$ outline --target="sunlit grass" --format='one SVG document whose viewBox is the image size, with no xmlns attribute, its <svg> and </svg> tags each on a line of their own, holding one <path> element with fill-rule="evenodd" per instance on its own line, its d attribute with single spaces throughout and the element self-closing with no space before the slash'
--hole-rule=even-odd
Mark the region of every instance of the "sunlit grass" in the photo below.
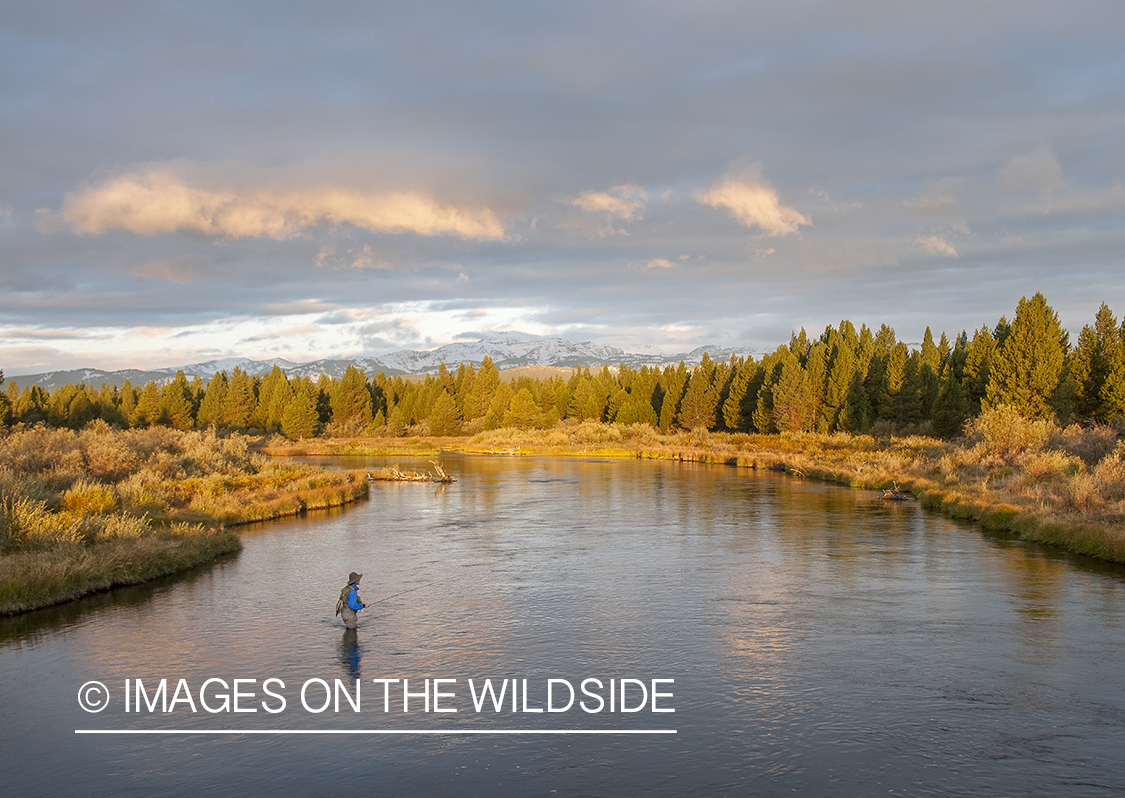
<svg viewBox="0 0 1125 798">
<path fill-rule="evenodd" d="M 362 471 L 328 471 L 306 464 L 280 462 L 251 449 L 254 439 L 239 435 L 220 437 L 211 432 L 183 432 L 165 428 L 118 431 L 96 421 L 81 432 L 45 428 L 17 429 L 0 438 L 0 615 L 57 603 L 118 584 L 131 584 L 187 568 L 239 547 L 238 538 L 226 527 L 345 504 L 368 494 L 368 483 Z"/>
</svg>

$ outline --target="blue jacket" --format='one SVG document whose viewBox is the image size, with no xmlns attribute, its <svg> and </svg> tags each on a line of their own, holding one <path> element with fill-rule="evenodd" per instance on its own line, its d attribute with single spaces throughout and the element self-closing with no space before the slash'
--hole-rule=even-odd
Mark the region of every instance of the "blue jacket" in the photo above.
<svg viewBox="0 0 1125 798">
<path fill-rule="evenodd" d="M 352 610 L 357 611 L 363 608 L 363 604 L 358 597 L 358 585 L 353 584 L 348 586 L 350 588 L 347 599 L 347 606 Z"/>
</svg>

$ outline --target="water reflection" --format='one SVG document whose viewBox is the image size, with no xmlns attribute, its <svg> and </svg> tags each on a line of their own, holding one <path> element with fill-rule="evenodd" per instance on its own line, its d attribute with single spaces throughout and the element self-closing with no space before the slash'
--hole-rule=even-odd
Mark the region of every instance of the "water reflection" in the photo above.
<svg viewBox="0 0 1125 798">
<path fill-rule="evenodd" d="M 362 657 L 362 653 L 357 629 L 345 628 L 340 645 L 340 661 L 348 675 L 353 679 L 361 678 L 360 662 Z"/>
</svg>

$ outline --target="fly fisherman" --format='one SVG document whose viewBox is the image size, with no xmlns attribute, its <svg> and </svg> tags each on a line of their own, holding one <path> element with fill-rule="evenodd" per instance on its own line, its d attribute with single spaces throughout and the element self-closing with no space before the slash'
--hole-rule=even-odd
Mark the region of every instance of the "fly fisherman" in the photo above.
<svg viewBox="0 0 1125 798">
<path fill-rule="evenodd" d="M 336 614 L 341 615 L 348 629 L 355 629 L 357 625 L 357 611 L 369 606 L 358 599 L 358 584 L 363 575 L 352 571 L 349 575 L 349 582 L 341 592 Z"/>
</svg>

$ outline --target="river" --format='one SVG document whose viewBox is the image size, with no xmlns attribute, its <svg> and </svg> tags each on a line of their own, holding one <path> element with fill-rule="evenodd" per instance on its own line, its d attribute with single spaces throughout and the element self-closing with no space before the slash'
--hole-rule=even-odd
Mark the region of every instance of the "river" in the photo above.
<svg viewBox="0 0 1125 798">
<path fill-rule="evenodd" d="M 1125 570 L 996 536 L 871 493 L 728 467 L 644 461 L 569 460 L 529 457 L 444 457 L 455 484 L 378 483 L 369 500 L 349 508 L 248 528 L 243 552 L 191 573 L 0 621 L 0 795 L 200 795 L 621 796 L 1118 795 L 1125 779 Z M 333 614 L 337 597 L 352 570 L 363 573 L 359 630 L 350 634 Z M 328 460 L 330 464 L 426 466 L 406 458 Z M 498 711 L 481 689 L 507 690 Z"/>
</svg>

